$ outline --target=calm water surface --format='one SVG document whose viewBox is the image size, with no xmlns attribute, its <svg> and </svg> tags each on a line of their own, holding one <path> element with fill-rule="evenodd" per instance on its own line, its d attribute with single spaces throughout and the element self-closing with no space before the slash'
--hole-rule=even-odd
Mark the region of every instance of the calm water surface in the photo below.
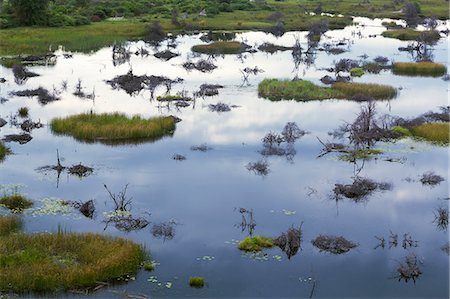
<svg viewBox="0 0 450 299">
<path fill-rule="evenodd" d="M 6 118 L 23 106 L 29 107 L 31 119 L 47 123 L 55 117 L 75 114 L 92 110 L 98 113 L 120 111 L 129 115 L 140 114 L 144 116 L 175 115 L 182 119 L 173 136 L 153 143 L 119 146 L 80 143 L 70 137 L 54 136 L 48 127 L 32 131 L 33 140 L 25 145 L 9 144 L 14 153 L 0 164 L 0 184 L 23 184 L 22 191 L 35 201 L 35 206 L 42 206 L 44 197 L 71 200 L 94 200 L 97 208 L 94 219 L 85 218 L 75 210 L 63 215 L 35 215 L 31 210 L 24 215 L 27 232 L 54 231 L 59 226 L 73 232 L 96 232 L 129 238 L 144 245 L 159 265 L 154 272 L 139 272 L 135 280 L 123 285 L 114 286 L 90 295 L 94 297 L 124 297 L 128 294 L 145 294 L 155 298 L 185 297 L 280 298 L 307 298 L 311 295 L 320 298 L 449 298 L 449 256 L 440 249 L 449 240 L 448 232 L 439 230 L 433 222 L 435 209 L 448 206 L 448 149 L 406 139 L 393 144 L 376 144 L 385 151 L 381 158 L 364 162 L 360 176 L 392 184 L 392 190 L 375 193 L 359 204 L 346 199 L 338 202 L 331 197 L 335 183 L 350 184 L 355 174 L 355 165 L 339 160 L 333 154 L 317 159 L 322 147 L 317 139 L 332 140 L 328 134 L 346 121 L 353 121 L 362 104 L 340 100 L 315 101 L 304 103 L 291 101 L 273 102 L 257 97 L 257 84 L 265 78 L 292 78 L 297 75 L 318 84 L 334 61 L 344 58 L 360 59 L 360 55 L 367 54 L 370 60 L 381 54 L 394 61 L 410 61 L 411 57 L 397 48 L 408 43 L 378 36 L 384 29 L 380 20 L 357 19 L 362 25 L 326 32 L 326 43 L 348 38 L 348 52 L 336 56 L 318 51 L 314 65 L 295 67 L 290 52 L 245 54 L 241 59 L 235 55 L 215 58 L 217 69 L 210 73 L 183 70 L 181 64 L 193 56 L 189 48 L 201 42 L 198 35 L 177 37 L 179 56 L 165 63 L 153 57 L 132 56 L 129 62 L 114 67 L 111 57 L 112 48 L 105 48 L 90 54 L 74 54 L 73 59 L 64 59 L 59 51 L 57 65 L 29 67 L 41 76 L 29 79 L 24 85 L 16 85 L 11 70 L 0 67 L 0 75 L 9 81 L 0 86 L 0 96 L 10 99 L 0 106 L 0 117 Z M 447 104 L 448 83 L 439 78 L 399 77 L 386 71 L 376 75 L 368 74 L 353 81 L 388 84 L 401 89 L 396 100 L 377 103 L 377 113 L 413 117 Z M 163 75 L 170 78 L 181 77 L 185 82 L 173 86 L 172 94 L 182 90 L 193 92 L 203 83 L 217 83 L 225 86 L 218 96 L 197 100 L 194 108 L 160 108 L 147 90 L 133 97 L 120 90 L 114 90 L 105 82 L 132 69 L 135 75 Z M 275 237 L 292 226 L 302 225 L 303 235 L 302 249 L 289 260 L 279 248 L 267 250 L 264 258 L 244 256 L 236 247 L 236 241 L 248 236 L 238 226 L 242 218 L 238 211 L 240 207 L 254 210 L 255 234 Z M 268 131 L 279 132 L 288 121 L 296 122 L 302 129 L 310 132 L 295 143 L 296 154 L 291 162 L 283 157 L 269 157 L 270 173 L 264 178 L 246 170 L 247 163 L 260 160 L 261 139 Z M 114 206 L 102 184 L 108 185 L 112 192 L 118 192 L 128 183 L 128 196 L 133 197 L 132 214 L 149 218 L 151 224 L 142 230 L 125 233 L 111 225 L 105 228 L 104 213 L 111 211 Z M 334 255 L 318 251 L 310 242 L 320 234 L 342 235 L 360 245 L 344 255 Z M 42 107 L 36 99 L 10 96 L 11 91 L 42 86 L 48 89 L 59 88 L 63 79 L 68 81 L 68 91 L 61 93 L 61 100 Z M 94 174 L 82 179 L 62 174 L 58 183 L 56 174 L 35 171 L 39 167 L 56 163 L 56 149 L 66 165 L 81 163 L 94 168 Z M 297 36 L 306 49 L 305 32 L 290 32 L 279 38 L 259 32 L 238 33 L 236 39 L 255 46 L 267 41 L 283 45 L 293 45 Z M 395 279 L 397 266 L 408 254 L 416 254 L 423 274 L 415 283 Z M 173 240 L 154 237 L 151 231 L 153 225 L 172 220 L 177 223 Z M 444 177 L 445 181 L 434 187 L 424 186 L 419 182 L 420 175 L 430 170 Z M 448 38 L 442 38 L 433 51 L 435 61 L 448 64 Z M 379 236 L 389 240 L 390 231 L 399 235 L 399 246 L 376 248 Z M 78 98 L 72 94 L 79 78 L 87 94 L 95 90 L 95 101 Z M 256 66 L 266 71 L 249 78 L 249 84 L 243 84 L 240 69 Z M 220 102 L 239 106 L 226 113 L 209 112 L 208 105 Z M 187 283 L 189 276 L 204 276 L 207 284 L 203 289 L 191 289 Z M 405 232 L 418 242 L 418 247 L 404 249 L 400 243 Z M 207 152 L 190 151 L 190 146 L 205 143 L 213 149 Z M 142 42 L 133 42 L 128 45 L 133 51 L 144 46 L 153 54 L 153 49 Z M 1 135 L 20 132 L 8 125 L 0 130 Z M 187 160 L 180 162 L 171 159 L 174 154 L 186 155 Z M 398 158 L 403 163 L 388 163 L 385 158 Z M 155 95 L 164 94 L 165 88 L 158 88 Z"/>
</svg>

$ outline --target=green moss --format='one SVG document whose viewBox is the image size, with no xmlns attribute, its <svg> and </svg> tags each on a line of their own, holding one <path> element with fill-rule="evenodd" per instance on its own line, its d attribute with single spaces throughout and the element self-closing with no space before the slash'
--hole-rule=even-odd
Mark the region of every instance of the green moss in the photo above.
<svg viewBox="0 0 450 299">
<path fill-rule="evenodd" d="M 238 247 L 240 250 L 247 251 L 260 251 L 264 248 L 269 248 L 273 247 L 273 239 L 267 237 L 259 236 L 255 236 L 251 237 L 247 237 L 243 240 L 240 242 Z"/>
<path fill-rule="evenodd" d="M 397 75 L 416 76 L 424 76 L 439 77 L 445 75 L 447 71 L 446 65 L 442 64 L 430 62 L 400 62 L 393 64 L 393 73 Z"/>
<path fill-rule="evenodd" d="M 22 228 L 22 221 L 16 216 L 11 215 L 9 216 L 1 216 L 0 214 L 0 237 L 5 236 L 18 231 Z"/>
<path fill-rule="evenodd" d="M 13 292 L 22 293 L 31 291 L 38 292 L 44 292 L 64 290 L 81 289 L 96 286 L 99 281 L 104 282 L 114 281 L 126 275 L 133 275 L 139 268 L 145 256 L 142 247 L 130 241 L 119 238 L 112 238 L 94 234 L 57 233 L 53 234 L 44 233 L 40 234 L 17 234 L 0 237 L 0 292 Z"/>
<path fill-rule="evenodd" d="M 14 194 L 10 195 L 4 195 L 4 196 L 0 198 L 0 206 L 3 206 L 9 209 L 13 212 L 16 213 L 20 213 L 24 210 L 31 207 L 33 204 L 33 202 L 25 197 L 19 194 Z"/>
<path fill-rule="evenodd" d="M 350 71 L 350 75 L 353 77 L 362 77 L 360 76 L 364 75 L 364 70 L 361 68 L 352 68 Z"/>
<path fill-rule="evenodd" d="M 412 135 L 411 131 L 407 128 L 400 126 L 396 126 L 391 129 L 392 131 L 397 133 L 403 136 L 412 136 Z"/>
<path fill-rule="evenodd" d="M 192 51 L 195 52 L 207 54 L 238 54 L 244 51 L 246 47 L 245 45 L 239 42 L 235 41 L 217 41 L 219 42 L 214 42 L 210 44 L 200 45 L 196 45 L 192 47 Z"/>
<path fill-rule="evenodd" d="M 202 277 L 190 277 L 189 280 L 189 285 L 192 287 L 199 288 L 203 288 L 205 283 L 204 278 Z"/>
<path fill-rule="evenodd" d="M 154 141 L 166 136 L 172 135 L 176 127 L 175 120 L 172 116 L 164 117 L 157 117 L 146 119 L 136 116 L 130 118 L 123 114 L 117 113 L 110 114 L 106 113 L 102 114 L 85 113 L 63 118 L 56 118 L 51 121 L 51 129 L 55 134 L 68 135 L 72 136 L 78 140 L 88 142 L 99 142 L 107 144 L 136 143 L 150 141 Z"/>
</svg>

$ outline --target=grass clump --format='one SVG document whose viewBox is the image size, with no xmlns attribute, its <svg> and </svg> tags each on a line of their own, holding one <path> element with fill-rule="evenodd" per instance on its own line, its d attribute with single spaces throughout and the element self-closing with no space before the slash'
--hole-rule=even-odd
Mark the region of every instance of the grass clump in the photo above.
<svg viewBox="0 0 450 299">
<path fill-rule="evenodd" d="M 340 82 L 333 84 L 332 88 L 337 91 L 341 92 L 347 96 L 353 96 L 362 94 L 367 95 L 379 100 L 392 99 L 397 95 L 397 91 L 394 87 L 386 85 L 367 83 Z"/>
<path fill-rule="evenodd" d="M 412 135 L 411 131 L 407 128 L 400 126 L 394 126 L 391 130 L 394 132 L 398 133 L 402 136 L 412 136 Z"/>
<path fill-rule="evenodd" d="M 218 41 L 210 44 L 202 45 L 196 45 L 192 47 L 192 51 L 195 52 L 206 54 L 238 54 L 246 50 L 247 46 L 245 44 L 235 41 Z"/>
<path fill-rule="evenodd" d="M 397 75 L 416 76 L 424 76 L 439 77 L 445 75 L 447 71 L 446 66 L 442 64 L 430 62 L 402 62 L 398 63 L 393 63 L 393 73 Z"/>
<path fill-rule="evenodd" d="M 190 277 L 189 280 L 189 285 L 192 287 L 199 288 L 203 288 L 205 283 L 203 277 Z"/>
<path fill-rule="evenodd" d="M 423 31 L 419 31 L 412 29 L 407 28 L 409 29 L 403 29 L 389 30 L 382 32 L 382 36 L 389 38 L 400 39 L 398 40 L 407 41 L 411 41 L 416 40 L 421 36 L 422 32 Z M 438 31 L 434 30 L 429 32 L 431 32 L 431 38 L 435 40 L 439 40 L 440 38 L 440 34 Z"/>
<path fill-rule="evenodd" d="M 154 263 L 151 261 L 145 261 L 143 264 L 143 268 L 145 271 L 149 271 L 150 272 L 154 270 L 155 270 L 155 263 Z"/>
<path fill-rule="evenodd" d="M 10 210 L 15 213 L 20 213 L 24 210 L 31 207 L 33 204 L 33 202 L 22 195 L 16 193 L 9 195 L 5 195 L 0 198 L 0 206 L 2 206 L 9 209 Z"/>
<path fill-rule="evenodd" d="M 339 159 L 343 161 L 347 161 L 352 162 L 356 160 L 370 159 L 371 158 L 375 156 L 379 155 L 383 153 L 383 151 L 379 149 L 357 149 L 352 151 L 351 151 L 340 156 Z"/>
<path fill-rule="evenodd" d="M 168 135 L 172 135 L 176 127 L 175 118 L 170 116 L 166 117 L 157 117 L 146 119 L 136 116 L 129 118 L 125 114 L 117 113 L 107 114 L 84 113 L 63 118 L 56 118 L 51 121 L 51 128 L 54 133 L 64 135 L 69 135 L 80 141 L 93 142 L 97 141 L 108 144 L 124 143 L 148 141 L 154 141 Z"/>
<path fill-rule="evenodd" d="M 255 236 L 251 237 L 247 237 L 243 240 L 240 242 L 238 247 L 240 250 L 247 251 L 251 251 L 255 252 L 260 251 L 264 248 L 269 248 L 273 247 L 273 239 L 267 237 L 259 236 Z"/>
<path fill-rule="evenodd" d="M 353 77 L 361 77 L 365 73 L 363 69 L 361 68 L 352 68 L 350 71 L 350 75 Z"/>
<path fill-rule="evenodd" d="M 29 111 L 30 110 L 26 107 L 22 107 L 18 109 L 18 115 L 23 118 L 24 118 L 28 117 Z"/>
<path fill-rule="evenodd" d="M 321 100 L 333 98 L 343 98 L 345 95 L 341 92 L 328 87 L 320 87 L 309 81 L 305 80 L 296 80 L 296 81 L 272 79 L 265 79 L 258 85 L 258 92 L 259 96 L 266 98 L 272 101 L 287 100 L 305 101 L 314 100 Z"/>
<path fill-rule="evenodd" d="M 442 123 L 425 123 L 411 128 L 410 130 L 413 136 L 424 139 L 431 142 L 445 144 L 449 144 L 450 123 L 446 122 Z"/>
<path fill-rule="evenodd" d="M 54 234 L 43 233 L 27 235 L 23 234 L 1 237 L 0 241 L 0 291 L 5 292 L 11 291 L 20 293 L 32 291 L 37 292 L 42 292 L 75 289 L 83 289 L 94 286 L 101 282 L 106 282 L 115 280 L 126 275 L 130 275 L 136 272 L 144 258 L 145 254 L 141 246 L 124 239 L 107 237 L 96 234 L 85 233 L 81 234 L 59 232 Z"/>
<path fill-rule="evenodd" d="M 18 217 L 10 215 L 11 216 L 0 216 L 0 237 L 8 235 L 12 233 L 20 230 L 22 226 L 22 222 L 21 221 Z"/>
<path fill-rule="evenodd" d="M 0 141 L 0 162 L 1 162 L 5 159 L 6 155 L 10 154 L 10 149 L 3 144 L 4 143 Z"/>
</svg>

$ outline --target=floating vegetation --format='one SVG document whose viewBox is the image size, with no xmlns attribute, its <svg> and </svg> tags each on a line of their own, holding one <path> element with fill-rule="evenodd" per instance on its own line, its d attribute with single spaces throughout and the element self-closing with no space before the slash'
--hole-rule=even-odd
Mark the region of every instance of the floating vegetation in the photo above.
<svg viewBox="0 0 450 299">
<path fill-rule="evenodd" d="M 192 287 L 199 288 L 203 288 L 205 284 L 204 278 L 202 277 L 190 277 L 189 280 L 189 286 Z"/>
<path fill-rule="evenodd" d="M 293 50 L 293 47 L 289 47 L 277 45 L 270 43 L 267 42 L 262 44 L 258 47 L 258 50 L 272 54 L 279 51 L 284 51 Z"/>
<path fill-rule="evenodd" d="M 415 284 L 417 279 L 419 279 L 422 274 L 422 272 L 418 265 L 418 261 L 417 257 L 413 254 L 409 254 L 411 255 L 406 256 L 403 262 L 399 262 L 399 266 L 397 269 L 398 276 L 397 274 L 398 281 L 404 280 L 406 283 L 410 280 L 412 280 Z"/>
<path fill-rule="evenodd" d="M 278 246 L 282 251 L 286 253 L 288 259 L 296 255 L 301 248 L 302 236 L 302 231 L 301 226 L 297 228 L 291 227 L 287 231 L 282 233 L 279 237 L 273 239 L 273 245 Z"/>
<path fill-rule="evenodd" d="M 26 133 L 23 133 L 19 134 L 11 134 L 5 135 L 3 139 L 1 139 L 5 142 L 17 142 L 20 144 L 25 144 L 31 141 L 32 140 L 32 136 L 30 134 Z"/>
<path fill-rule="evenodd" d="M 171 240 L 174 238 L 175 234 L 176 233 L 175 228 L 178 224 L 175 220 L 171 220 L 166 222 L 162 222 L 158 224 L 154 224 L 151 230 L 152 234 L 155 238 L 166 240 Z"/>
<path fill-rule="evenodd" d="M 191 150 L 194 151 L 206 152 L 212 150 L 212 147 L 210 147 L 206 144 L 203 144 L 199 145 L 195 145 L 190 147 Z"/>
<path fill-rule="evenodd" d="M 446 74 L 447 70 L 446 66 L 443 64 L 425 61 L 423 62 L 398 62 L 393 64 L 393 70 L 392 68 L 393 73 L 397 75 L 416 76 L 425 76 L 438 77 L 442 76 Z"/>
<path fill-rule="evenodd" d="M 214 96 L 219 94 L 219 90 L 217 90 L 225 87 L 223 85 L 213 84 L 202 84 L 200 87 L 199 91 L 195 92 L 194 95 L 196 97 L 201 97 Z"/>
<path fill-rule="evenodd" d="M 348 240 L 341 236 L 320 235 L 312 241 L 312 244 L 321 251 L 325 251 L 334 254 L 341 254 L 349 252 L 351 249 L 355 248 L 359 245 Z"/>
<path fill-rule="evenodd" d="M 269 164 L 266 160 L 263 159 L 256 162 L 250 162 L 245 166 L 248 171 L 252 171 L 253 172 L 257 175 L 264 176 L 268 175 L 270 171 Z"/>
<path fill-rule="evenodd" d="M 63 290 L 82 289 L 94 289 L 99 283 L 116 282 L 122 277 L 136 273 L 145 257 L 145 253 L 142 247 L 128 240 L 87 233 L 82 234 L 57 232 L 53 234 L 46 233 L 32 234 L 17 234 L 9 236 L 1 237 L 2 251 L 0 255 L 0 291 L 5 292 L 51 292 Z"/>
<path fill-rule="evenodd" d="M 273 244 L 273 239 L 267 237 L 259 236 L 250 236 L 252 237 L 247 237 L 239 243 L 238 247 L 240 250 L 247 251 L 251 251 L 255 252 L 256 251 L 260 251 L 264 248 L 269 248 L 273 247 L 274 243 Z"/>
<path fill-rule="evenodd" d="M 29 207 L 33 206 L 33 202 L 24 196 L 20 194 L 16 193 L 11 193 L 13 194 L 6 195 L 6 194 L 0 197 L 0 207 L 4 207 L 10 210 L 14 213 L 21 213 L 26 209 L 31 208 Z"/>
<path fill-rule="evenodd" d="M 40 87 L 39 88 L 31 90 L 25 90 L 12 92 L 12 95 L 22 97 L 32 97 L 36 96 L 38 98 L 38 102 L 42 105 L 45 105 L 52 102 L 60 100 L 60 98 L 55 94 L 50 94 L 50 93 L 47 89 Z"/>
<path fill-rule="evenodd" d="M 176 127 L 174 118 L 170 116 L 145 119 L 137 115 L 130 118 L 124 114 L 118 113 L 105 113 L 101 114 L 89 113 L 85 113 L 62 118 L 54 118 L 51 122 L 51 129 L 56 134 L 73 136 L 76 140 L 88 142 L 98 142 L 108 144 L 117 144 L 132 143 L 150 141 L 155 141 L 165 136 L 171 136 L 175 130 Z"/>
<path fill-rule="evenodd" d="M 22 227 L 22 223 L 21 219 L 14 215 L 4 216 L 0 215 L 0 239 L 2 236 L 6 236 L 12 233 L 20 231 Z"/>
<path fill-rule="evenodd" d="M 387 183 L 378 183 L 368 178 L 356 177 L 352 183 L 353 184 L 335 184 L 333 191 L 336 201 L 344 197 L 351 199 L 355 202 L 359 202 L 365 199 L 375 191 L 378 190 L 389 190 L 391 187 L 391 185 Z"/>
<path fill-rule="evenodd" d="M 155 270 L 156 266 L 156 263 L 153 261 L 145 261 L 143 264 L 143 268 L 145 271 L 149 271 L 150 272 L 154 270 Z"/>
<path fill-rule="evenodd" d="M 350 75 L 353 77 L 361 77 L 365 73 L 363 69 L 361 68 L 352 68 L 350 71 Z"/>
<path fill-rule="evenodd" d="M 448 208 L 442 207 L 440 207 L 434 211 L 435 220 L 432 222 L 435 223 L 438 229 L 441 230 L 447 230 L 449 222 L 449 213 Z"/>
<path fill-rule="evenodd" d="M 79 164 L 69 167 L 68 170 L 69 174 L 76 175 L 80 177 L 80 178 L 83 177 L 89 176 L 93 172 L 93 168 L 86 166 L 85 166 L 80 163 Z"/>
<path fill-rule="evenodd" d="M 430 171 L 423 174 L 422 175 L 420 179 L 420 182 L 424 185 L 435 186 L 439 184 L 443 181 L 445 180 L 442 176 L 438 175 L 431 171 Z"/>
<path fill-rule="evenodd" d="M 237 54 L 242 53 L 248 51 L 251 47 L 247 44 L 236 41 L 219 41 L 204 45 L 196 45 L 192 47 L 192 51 L 205 54 Z"/>
<path fill-rule="evenodd" d="M 67 216 L 71 215 L 73 211 L 73 207 L 69 203 L 68 201 L 62 199 L 56 198 L 45 198 L 41 200 L 41 206 L 31 209 L 30 212 L 33 217 L 42 216 L 52 215 L 54 216 L 58 215 Z"/>
<path fill-rule="evenodd" d="M 343 152 L 343 154 L 339 156 L 339 159 L 343 161 L 354 162 L 357 160 L 365 160 L 370 159 L 379 155 L 383 153 L 383 151 L 379 149 L 357 149 L 353 150 L 349 150 L 345 152 Z"/>
</svg>

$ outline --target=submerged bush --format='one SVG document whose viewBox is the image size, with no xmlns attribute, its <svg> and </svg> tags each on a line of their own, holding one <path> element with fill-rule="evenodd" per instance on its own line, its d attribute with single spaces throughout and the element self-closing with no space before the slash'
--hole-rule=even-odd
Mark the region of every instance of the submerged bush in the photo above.
<svg viewBox="0 0 450 299">
<path fill-rule="evenodd" d="M 260 236 L 254 236 L 252 237 L 247 237 L 239 243 L 239 249 L 245 251 L 251 251 L 255 252 L 256 251 L 260 251 L 264 248 L 269 248 L 273 247 L 273 241 L 271 238 Z"/>
<path fill-rule="evenodd" d="M 89 142 L 116 143 L 138 142 L 145 141 L 153 141 L 161 138 L 167 135 L 172 135 L 176 127 L 175 118 L 170 116 L 166 117 L 157 117 L 146 119 L 136 116 L 129 118 L 125 114 L 115 113 L 110 114 L 106 113 L 102 114 L 87 113 L 61 118 L 56 118 L 51 121 L 51 128 L 53 132 L 57 134 L 73 136 L 77 140 Z"/>
<path fill-rule="evenodd" d="M 124 276 L 134 274 L 139 268 L 145 256 L 142 247 L 128 240 L 103 236 L 96 234 L 54 233 L 56 234 L 43 233 L 29 235 L 23 234 L 1 237 L 0 241 L 0 292 L 24 292 L 33 291 L 37 292 L 79 289 L 95 286 L 100 282 L 112 281 Z"/>
<path fill-rule="evenodd" d="M 399 63 L 393 63 L 393 73 L 397 75 L 416 76 L 424 76 L 439 77 L 445 75 L 447 70 L 445 65 L 437 63 L 429 62 L 403 62 Z"/>
<path fill-rule="evenodd" d="M 33 204 L 33 202 L 22 195 L 14 193 L 14 194 L 9 195 L 5 195 L 0 198 L 0 206 L 3 206 L 15 213 L 20 213 L 25 209 L 30 208 Z"/>
</svg>

